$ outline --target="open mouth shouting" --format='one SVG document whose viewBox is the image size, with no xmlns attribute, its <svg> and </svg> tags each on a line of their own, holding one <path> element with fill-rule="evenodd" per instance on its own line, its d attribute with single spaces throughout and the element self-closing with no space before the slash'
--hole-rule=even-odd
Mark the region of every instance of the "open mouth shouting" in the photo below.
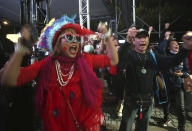
<svg viewBox="0 0 192 131">
<path fill-rule="evenodd" d="M 144 43 L 140 43 L 139 45 L 138 43 L 138 49 L 141 51 L 146 51 L 148 44 Z"/>
<path fill-rule="evenodd" d="M 77 45 L 73 45 L 69 47 L 69 52 L 74 55 L 75 54 L 77 54 L 78 50 L 78 49 Z"/>
<path fill-rule="evenodd" d="M 75 58 L 79 50 L 79 44 L 73 44 L 69 43 L 67 44 L 68 43 L 64 44 L 64 46 L 62 48 L 63 51 L 62 51 L 64 55 L 70 58 Z"/>
<path fill-rule="evenodd" d="M 146 49 L 147 48 L 147 44 L 145 43 L 141 43 L 143 44 L 139 44 L 139 48 L 142 49 Z"/>
<path fill-rule="evenodd" d="M 145 47 L 146 47 L 146 44 L 144 43 L 142 44 L 141 44 L 138 46 Z"/>
</svg>

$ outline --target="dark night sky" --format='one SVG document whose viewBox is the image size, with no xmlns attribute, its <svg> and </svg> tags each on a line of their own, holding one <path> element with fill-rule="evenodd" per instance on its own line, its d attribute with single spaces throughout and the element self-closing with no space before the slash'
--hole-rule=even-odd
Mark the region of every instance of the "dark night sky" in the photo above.
<svg viewBox="0 0 192 131">
<path fill-rule="evenodd" d="M 144 7 L 146 12 L 150 12 L 151 9 L 156 10 L 154 9 L 158 9 L 159 2 L 161 1 L 161 9 L 162 7 L 161 13 L 162 17 L 161 18 L 161 27 L 162 29 L 165 22 L 169 22 L 172 23 L 171 28 L 173 31 L 177 32 L 181 32 L 192 29 L 192 12 L 192 0 L 136 0 L 136 13 L 141 4 L 143 4 Z M 152 25 L 153 25 L 156 30 L 158 30 L 158 12 L 156 12 L 150 16 L 149 17 L 149 13 L 140 13 L 136 14 L 136 15 L 143 19 L 147 24 Z M 13 33 L 18 32 L 19 28 L 19 25 L 17 24 L 11 23 L 8 28 L 8 26 L 1 25 L 2 28 L 1 29 L 0 33 Z M 139 25 L 143 24 L 137 20 L 137 24 Z M 168 10 L 163 10 L 165 8 Z M 148 28 L 146 27 L 145 27 L 146 29 Z"/>
<path fill-rule="evenodd" d="M 136 0 L 136 15 L 143 19 L 147 24 L 154 26 L 154 28 L 158 31 L 159 22 L 158 17 L 159 19 L 158 11 L 159 13 L 159 5 L 160 5 L 161 19 L 161 31 L 164 27 L 164 24 L 167 22 L 171 23 L 170 29 L 175 32 L 175 35 L 179 41 L 182 35 L 182 34 L 188 30 L 192 30 L 192 0 Z M 137 20 L 137 22 L 136 20 L 138 26 L 142 26 L 142 23 Z M 141 6 L 141 4 L 144 8 L 145 9 L 138 11 Z M 153 34 L 155 40 L 156 38 L 157 40 L 157 35 Z M 145 26 L 144 28 L 148 29 L 146 28 L 149 28 Z M 150 12 L 155 11 L 152 13 Z"/>
</svg>

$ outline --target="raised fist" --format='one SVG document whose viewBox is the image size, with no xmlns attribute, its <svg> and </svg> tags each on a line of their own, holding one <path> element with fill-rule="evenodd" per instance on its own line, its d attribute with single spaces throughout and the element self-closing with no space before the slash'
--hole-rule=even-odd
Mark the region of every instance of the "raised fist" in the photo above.
<svg viewBox="0 0 192 131">
<path fill-rule="evenodd" d="M 21 33 L 21 38 L 19 40 L 20 43 L 24 46 L 28 48 L 32 48 L 32 47 L 36 41 L 37 39 L 37 34 L 38 36 L 36 28 L 29 24 L 27 24 L 23 26 L 20 33 Z"/>
<path fill-rule="evenodd" d="M 104 22 L 100 22 L 98 26 L 98 32 L 104 34 L 108 32 L 107 23 L 107 22 L 102 23 Z"/>
<path fill-rule="evenodd" d="M 130 28 L 128 30 L 128 37 L 134 38 L 136 36 L 137 32 L 136 28 L 134 27 Z"/>
</svg>

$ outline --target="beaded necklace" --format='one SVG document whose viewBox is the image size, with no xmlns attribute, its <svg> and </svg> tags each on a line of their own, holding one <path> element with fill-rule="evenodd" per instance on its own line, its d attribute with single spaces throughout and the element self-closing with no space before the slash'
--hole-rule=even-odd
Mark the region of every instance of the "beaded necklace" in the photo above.
<svg viewBox="0 0 192 131">
<path fill-rule="evenodd" d="M 56 71 L 57 75 L 57 79 L 58 81 L 61 86 L 62 87 L 67 85 L 69 81 L 72 77 L 74 72 L 74 64 L 72 65 L 70 71 L 66 74 L 64 74 L 62 73 L 60 64 L 58 60 L 55 60 Z M 63 78 L 64 77 L 65 77 L 68 76 L 67 80 L 65 82 Z"/>
</svg>

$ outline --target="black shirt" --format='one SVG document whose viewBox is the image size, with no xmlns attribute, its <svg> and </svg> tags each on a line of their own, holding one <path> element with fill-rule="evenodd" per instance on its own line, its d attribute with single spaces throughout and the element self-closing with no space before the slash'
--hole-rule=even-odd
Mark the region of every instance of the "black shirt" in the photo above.
<svg viewBox="0 0 192 131">
<path fill-rule="evenodd" d="M 148 50 L 145 54 L 141 54 L 136 52 L 132 50 L 128 50 L 127 53 L 126 57 L 124 58 L 126 71 L 126 89 L 125 97 L 129 96 L 133 96 L 138 97 L 138 95 L 146 95 L 151 94 L 151 96 L 153 95 L 154 79 L 156 75 L 157 71 L 156 65 L 152 56 Z M 154 52 L 156 57 L 159 70 L 167 70 L 172 67 L 177 65 L 187 56 L 188 52 L 187 50 L 183 49 L 181 49 L 181 50 L 177 55 L 173 56 L 164 56 Z M 146 69 L 146 73 L 145 74 L 141 72 L 141 69 L 144 67 Z"/>
<path fill-rule="evenodd" d="M 118 54 L 119 62 L 117 66 L 118 67 L 118 71 L 122 71 L 124 67 L 123 67 L 126 63 L 125 64 L 125 60 L 127 56 L 127 52 L 130 50 L 132 50 L 132 44 L 127 42 L 126 42 L 122 45 L 121 45 L 118 51 Z"/>
</svg>

